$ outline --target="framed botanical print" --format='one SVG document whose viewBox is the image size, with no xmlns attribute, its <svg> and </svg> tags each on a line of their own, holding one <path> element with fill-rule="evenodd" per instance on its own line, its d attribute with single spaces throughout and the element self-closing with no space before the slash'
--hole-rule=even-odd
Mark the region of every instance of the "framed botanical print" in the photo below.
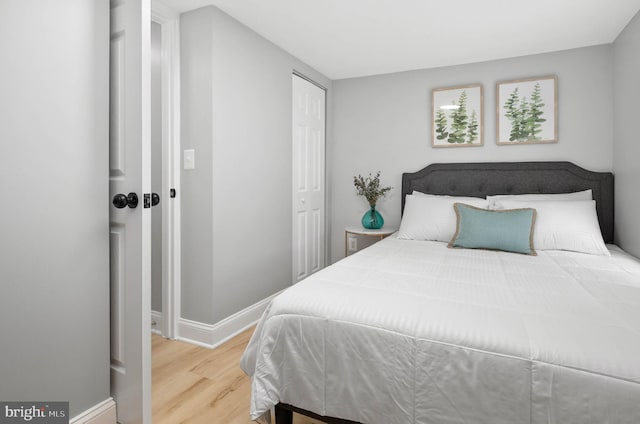
<svg viewBox="0 0 640 424">
<path fill-rule="evenodd" d="M 547 76 L 501 82 L 497 84 L 496 91 L 497 104 L 496 121 L 497 144 L 503 145 L 546 143 L 554 143 L 558 142 L 557 97 L 557 76 Z"/>
<path fill-rule="evenodd" d="M 471 84 L 462 86 L 433 89 L 432 94 L 432 147 L 461 147 L 482 146 L 484 129 L 483 122 L 483 88 L 481 84 Z"/>
</svg>

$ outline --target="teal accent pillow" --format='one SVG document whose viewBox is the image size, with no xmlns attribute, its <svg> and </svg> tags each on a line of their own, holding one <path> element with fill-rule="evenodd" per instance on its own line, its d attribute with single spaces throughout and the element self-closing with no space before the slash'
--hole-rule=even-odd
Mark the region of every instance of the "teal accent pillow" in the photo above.
<svg viewBox="0 0 640 424">
<path fill-rule="evenodd" d="M 533 245 L 533 232 L 536 216 L 536 210 L 532 208 L 501 210 L 487 210 L 456 202 L 453 206 L 457 217 L 457 229 L 448 247 L 455 247 L 481 249 L 497 250 L 532 255 L 536 255 Z"/>
</svg>

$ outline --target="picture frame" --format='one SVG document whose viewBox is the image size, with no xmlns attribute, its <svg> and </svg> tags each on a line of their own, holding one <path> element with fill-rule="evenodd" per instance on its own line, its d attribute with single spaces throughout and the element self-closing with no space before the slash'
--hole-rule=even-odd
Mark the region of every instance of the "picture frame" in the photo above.
<svg viewBox="0 0 640 424">
<path fill-rule="evenodd" d="M 471 84 L 459 86 L 432 89 L 432 147 L 436 148 L 451 147 L 478 147 L 484 144 L 483 88 L 482 84 Z"/>
<path fill-rule="evenodd" d="M 558 143 L 558 89 L 557 76 L 551 74 L 550 76 L 536 77 L 499 82 L 496 86 L 496 141 L 498 145 L 539 144 Z"/>
</svg>

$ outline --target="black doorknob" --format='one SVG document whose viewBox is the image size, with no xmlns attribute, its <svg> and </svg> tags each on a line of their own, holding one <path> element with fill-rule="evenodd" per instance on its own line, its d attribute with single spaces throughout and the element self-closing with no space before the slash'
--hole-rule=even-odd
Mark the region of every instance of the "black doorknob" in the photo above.
<svg viewBox="0 0 640 424">
<path fill-rule="evenodd" d="M 156 193 L 152 193 L 151 198 L 151 202 L 152 206 L 155 206 L 159 204 L 160 202 L 160 196 Z"/>
<path fill-rule="evenodd" d="M 136 208 L 138 204 L 138 198 L 137 193 L 131 192 L 127 195 L 121 194 L 121 193 L 114 195 L 112 202 L 116 208 L 121 209 L 127 206 L 130 208 Z"/>
</svg>

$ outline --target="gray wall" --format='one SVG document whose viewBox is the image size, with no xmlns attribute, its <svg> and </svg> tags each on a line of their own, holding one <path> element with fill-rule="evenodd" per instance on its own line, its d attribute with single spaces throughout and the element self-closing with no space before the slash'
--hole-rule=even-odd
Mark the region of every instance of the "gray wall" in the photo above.
<svg viewBox="0 0 640 424">
<path fill-rule="evenodd" d="M 151 260 L 152 274 L 151 297 L 152 301 L 151 310 L 162 312 L 162 202 L 166 201 L 162 188 L 162 108 L 161 53 L 161 25 L 152 21 L 151 26 L 151 174 L 151 191 L 161 195 L 161 204 L 151 209 L 152 215 L 152 251 Z"/>
<path fill-rule="evenodd" d="M 213 294 L 213 277 L 212 248 L 213 242 L 212 217 L 213 211 L 212 148 L 213 134 L 212 97 L 212 24 L 213 8 L 206 8 L 193 12 L 182 14 L 180 22 L 181 78 L 181 149 L 195 149 L 195 169 L 181 171 L 181 249 L 182 253 L 181 264 L 181 316 L 196 321 L 211 323 Z"/>
<path fill-rule="evenodd" d="M 614 128 L 613 167 L 615 174 L 616 193 L 615 198 L 616 241 L 623 249 L 640 258 L 640 221 L 637 214 L 640 209 L 640 190 L 638 189 L 640 181 L 640 134 L 638 125 L 640 90 L 640 15 L 636 15 L 616 40 L 614 44 Z"/>
<path fill-rule="evenodd" d="M 331 249 L 333 262 L 344 256 L 344 226 L 357 225 L 368 206 L 365 200 L 356 196 L 352 181 L 354 175 L 382 171 L 382 183 L 394 187 L 393 193 L 377 203 L 377 207 L 384 216 L 386 225 L 398 226 L 400 218 L 401 173 L 418 170 L 430 163 L 443 162 L 568 160 L 592 170 L 611 171 L 613 166 L 613 140 L 612 47 L 608 45 L 465 65 L 333 81 L 333 134 L 328 149 L 331 166 L 328 171 L 333 207 L 331 211 L 332 226 Z M 498 81 L 556 74 L 559 81 L 559 143 L 548 145 L 498 146 L 495 142 L 495 86 Z M 433 88 L 479 83 L 484 85 L 484 147 L 435 149 L 431 147 L 431 92 Z"/>
<path fill-rule="evenodd" d="M 291 284 L 292 256 L 292 185 L 291 124 L 292 110 L 291 75 L 295 69 L 330 89 L 331 81 L 215 7 L 206 7 L 181 15 L 182 113 L 182 148 L 196 150 L 196 170 L 182 170 L 182 317 L 205 323 L 214 323 L 267 297 Z"/>
<path fill-rule="evenodd" d="M 110 397 L 109 356 L 108 98 L 109 2 L 101 0 L 32 0 L 3 0 L 0 5 L 0 144 L 0 179 L 2 186 L 0 233 L 0 397 L 3 401 L 70 400 L 70 416 L 75 415 Z"/>
</svg>

